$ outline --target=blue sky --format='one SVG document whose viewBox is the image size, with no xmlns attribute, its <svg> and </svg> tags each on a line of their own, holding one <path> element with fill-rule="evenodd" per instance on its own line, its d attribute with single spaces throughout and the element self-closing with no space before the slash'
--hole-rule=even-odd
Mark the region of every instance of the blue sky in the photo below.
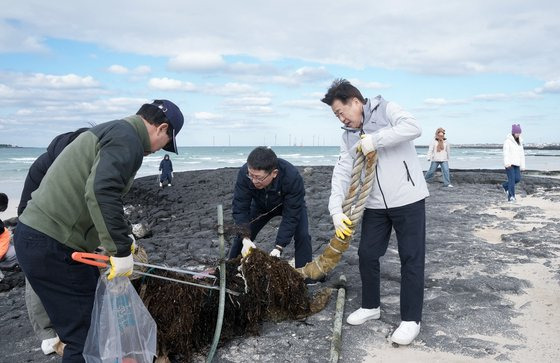
<svg viewBox="0 0 560 363">
<path fill-rule="evenodd" d="M 425 132 L 415 143 L 427 145 L 437 127 L 444 126 L 450 143 L 501 143 L 513 123 L 521 123 L 526 143 L 560 143 L 560 27 L 558 21 L 560 2 L 554 1 L 414 1 L 285 1 L 271 2 L 253 1 L 228 2 L 168 1 L 112 1 L 80 2 L 63 0 L 52 2 L 29 0 L 5 7 L 0 15 L 0 143 L 28 146 L 46 146 L 55 135 L 93 123 L 99 123 L 134 114 L 142 103 L 158 98 L 172 99 L 182 110 L 187 121 L 178 139 L 181 146 L 226 145 L 339 145 L 341 129 L 338 121 L 320 100 L 334 78 L 348 78 L 367 98 L 381 94 L 415 115 Z"/>
</svg>

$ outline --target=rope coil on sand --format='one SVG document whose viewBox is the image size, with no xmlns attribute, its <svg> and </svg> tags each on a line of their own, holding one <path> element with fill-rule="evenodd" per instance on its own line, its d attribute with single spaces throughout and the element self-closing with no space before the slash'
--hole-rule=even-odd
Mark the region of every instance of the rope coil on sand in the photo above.
<svg viewBox="0 0 560 363">
<path fill-rule="evenodd" d="M 343 213 L 351 220 L 352 224 L 349 228 L 354 232 L 354 230 L 362 218 L 365 207 L 365 203 L 371 191 L 375 175 L 375 169 L 377 161 L 377 153 L 374 151 L 365 156 L 360 152 L 354 163 L 351 178 L 351 184 L 347 195 L 342 205 Z M 334 235 L 321 255 L 301 268 L 296 269 L 305 278 L 310 278 L 316 280 L 323 278 L 336 267 L 340 260 L 343 252 L 347 250 L 354 233 L 342 239 Z M 361 175 L 365 170 L 365 176 L 362 181 Z"/>
</svg>

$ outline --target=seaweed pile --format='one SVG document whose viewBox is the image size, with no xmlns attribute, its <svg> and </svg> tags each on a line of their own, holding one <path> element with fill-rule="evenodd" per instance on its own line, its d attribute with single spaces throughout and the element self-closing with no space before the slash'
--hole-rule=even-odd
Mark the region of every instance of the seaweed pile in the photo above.
<svg viewBox="0 0 560 363">
<path fill-rule="evenodd" d="M 302 319 L 323 309 L 331 293 L 330 289 L 323 289 L 313 296 L 308 293 L 303 277 L 284 260 L 272 257 L 260 250 L 254 250 L 245 258 L 240 257 L 226 261 L 226 283 L 229 290 L 240 294 L 226 293 L 226 301 L 220 343 L 225 342 L 235 337 L 249 335 L 258 335 L 261 323 L 266 320 L 278 321 L 289 319 Z M 158 326 L 158 356 L 167 356 L 174 361 L 190 361 L 194 352 L 203 352 L 212 341 L 217 319 L 219 303 L 219 291 L 152 278 L 137 280 L 136 285 L 145 304 Z M 218 278 L 199 280 L 180 274 L 166 271 L 158 272 L 157 275 L 193 282 L 219 285 L 219 270 L 213 274 Z"/>
</svg>

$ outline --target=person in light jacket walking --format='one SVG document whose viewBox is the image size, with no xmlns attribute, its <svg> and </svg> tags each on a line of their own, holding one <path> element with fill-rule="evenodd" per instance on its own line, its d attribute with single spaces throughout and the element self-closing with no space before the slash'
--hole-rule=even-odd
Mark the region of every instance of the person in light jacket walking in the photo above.
<svg viewBox="0 0 560 363">
<path fill-rule="evenodd" d="M 439 165 L 441 169 L 444 183 L 444 187 L 453 187 L 450 183 L 450 176 L 448 163 L 450 154 L 450 146 L 445 137 L 445 129 L 441 128 L 436 129 L 435 138 L 431 143 L 427 154 L 427 158 L 431 163 L 430 167 L 425 176 L 426 181 L 430 181 L 432 178 Z"/>
<path fill-rule="evenodd" d="M 366 100 L 357 88 L 345 79 L 334 80 L 322 101 L 330 106 L 335 116 L 344 124 L 340 156 L 333 170 L 331 193 L 328 205 L 337 236 L 342 239 L 351 234 L 349 217 L 342 212 L 342 204 L 349 189 L 354 161 L 360 151 L 366 155 L 376 149 L 377 153 L 376 177 L 371 193 L 366 201 L 361 228 L 361 237 L 358 250 L 360 275 L 362 282 L 362 306 L 347 317 L 347 324 L 358 325 L 380 317 L 380 258 L 386 253 L 392 229 L 396 232 L 401 268 L 400 316 L 402 321 L 390 339 L 397 344 L 409 344 L 419 335 L 423 303 L 425 255 L 425 199 L 429 194 L 413 140 L 421 136 L 421 129 L 415 118 L 395 103 L 387 101 L 380 96 Z"/>
<path fill-rule="evenodd" d="M 507 180 L 502 185 L 504 191 L 507 195 L 508 201 L 512 203 L 516 201 L 515 194 L 515 186 L 521 179 L 521 171 L 525 171 L 525 157 L 523 145 L 523 141 L 521 135 L 522 130 L 519 124 L 513 124 L 511 134 L 507 135 L 503 145 L 504 164 L 507 176 Z"/>
</svg>

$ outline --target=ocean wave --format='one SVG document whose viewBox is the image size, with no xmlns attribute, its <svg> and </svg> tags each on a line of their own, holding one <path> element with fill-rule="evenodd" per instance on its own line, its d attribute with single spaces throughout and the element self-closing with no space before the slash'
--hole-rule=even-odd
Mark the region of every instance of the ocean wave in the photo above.
<svg viewBox="0 0 560 363">
<path fill-rule="evenodd" d="M 294 153 L 296 154 L 278 154 L 277 153 L 278 157 L 285 158 L 283 159 L 288 158 L 294 158 L 299 157 L 302 155 L 298 153 Z"/>
<path fill-rule="evenodd" d="M 314 159 L 325 158 L 325 156 L 323 155 L 303 155 L 298 158 L 303 159 Z"/>
</svg>

